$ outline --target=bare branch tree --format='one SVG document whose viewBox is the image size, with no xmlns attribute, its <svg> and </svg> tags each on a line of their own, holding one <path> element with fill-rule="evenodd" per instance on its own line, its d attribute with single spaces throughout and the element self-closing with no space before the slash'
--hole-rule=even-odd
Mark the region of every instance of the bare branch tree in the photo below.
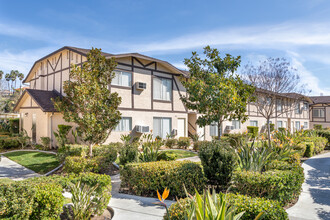
<svg viewBox="0 0 330 220">
<path fill-rule="evenodd" d="M 245 66 L 242 72 L 245 80 L 250 84 L 256 87 L 256 100 L 253 104 L 257 107 L 257 112 L 267 120 L 267 127 L 268 139 L 270 143 L 270 119 L 279 117 L 283 115 L 290 116 L 299 105 L 301 101 L 306 97 L 303 95 L 309 92 L 305 89 L 306 85 L 301 84 L 300 78 L 297 72 L 285 58 L 269 58 L 264 61 L 260 61 L 258 65 L 249 64 Z"/>
</svg>

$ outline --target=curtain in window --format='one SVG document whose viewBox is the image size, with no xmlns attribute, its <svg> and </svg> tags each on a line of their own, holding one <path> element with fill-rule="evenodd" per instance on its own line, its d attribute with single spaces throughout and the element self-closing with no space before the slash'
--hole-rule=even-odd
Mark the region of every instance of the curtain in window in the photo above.
<svg viewBox="0 0 330 220">
<path fill-rule="evenodd" d="M 169 134 L 171 134 L 171 118 L 154 118 L 153 121 L 153 134 L 154 138 L 158 136 L 160 136 L 162 138 L 167 138 L 165 137 Z"/>
<path fill-rule="evenodd" d="M 214 137 L 212 136 L 218 136 L 218 125 L 215 123 L 214 123 L 210 125 L 210 136 Z"/>
<path fill-rule="evenodd" d="M 169 101 L 171 100 L 172 82 L 170 79 L 166 79 L 155 77 L 153 83 L 154 83 L 153 88 L 153 94 L 154 92 L 153 98 L 159 100 L 164 100 Z"/>
<path fill-rule="evenodd" d="M 240 129 L 241 128 L 240 124 L 241 125 L 239 120 L 232 120 L 232 125 L 234 128 L 235 129 Z"/>
<path fill-rule="evenodd" d="M 131 125 L 131 118 L 129 117 L 123 117 L 120 121 L 118 125 L 116 126 L 115 131 L 130 131 L 132 126 Z"/>
<path fill-rule="evenodd" d="M 161 79 L 156 77 L 155 79 L 154 77 L 153 86 L 153 98 L 156 99 L 160 100 L 161 98 L 161 93 L 162 83 Z"/>
<path fill-rule="evenodd" d="M 127 72 L 123 72 L 115 71 L 115 76 L 112 80 L 112 85 L 127 86 L 127 87 L 131 86 L 131 73 Z"/>
<path fill-rule="evenodd" d="M 300 123 L 301 122 L 297 121 L 295 122 L 296 126 L 295 126 L 297 130 L 300 130 L 301 129 L 300 124 Z"/>
</svg>

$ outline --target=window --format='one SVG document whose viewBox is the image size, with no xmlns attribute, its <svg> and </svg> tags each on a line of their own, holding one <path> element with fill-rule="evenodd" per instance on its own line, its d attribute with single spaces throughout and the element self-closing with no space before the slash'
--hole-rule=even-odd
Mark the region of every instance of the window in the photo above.
<svg viewBox="0 0 330 220">
<path fill-rule="evenodd" d="M 320 117 L 320 118 L 325 116 L 324 111 L 324 109 L 313 109 L 312 112 L 313 117 Z"/>
<path fill-rule="evenodd" d="M 295 113 L 297 114 L 301 114 L 300 107 L 300 103 L 296 103 Z"/>
<path fill-rule="evenodd" d="M 115 76 L 112 80 L 111 85 L 115 85 L 129 87 L 131 86 L 131 73 L 129 72 L 115 71 Z"/>
<path fill-rule="evenodd" d="M 283 126 L 283 122 L 281 121 L 277 121 L 277 128 L 282 128 Z"/>
<path fill-rule="evenodd" d="M 267 97 L 266 100 L 266 105 L 271 105 L 272 99 L 269 97 Z"/>
<path fill-rule="evenodd" d="M 212 122 L 214 123 L 210 124 L 210 135 L 211 137 L 218 136 L 218 124 L 216 122 Z"/>
<path fill-rule="evenodd" d="M 304 122 L 304 129 L 308 129 L 308 122 Z"/>
<path fill-rule="evenodd" d="M 167 118 L 155 117 L 153 119 L 153 134 L 154 138 L 158 136 L 164 139 L 165 138 L 169 135 L 171 134 L 172 127 L 171 129 L 172 122 L 171 124 L 171 118 Z"/>
<path fill-rule="evenodd" d="M 253 126 L 258 127 L 258 121 L 254 120 L 251 120 L 250 122 L 250 126 Z"/>
<path fill-rule="evenodd" d="M 282 112 L 283 107 L 282 106 L 282 101 L 283 100 L 279 99 L 277 101 L 277 112 Z"/>
<path fill-rule="evenodd" d="M 241 124 L 239 120 L 232 120 L 232 125 L 234 129 L 240 129 L 241 128 Z"/>
<path fill-rule="evenodd" d="M 163 78 L 155 77 L 153 80 L 153 99 L 159 100 L 170 101 L 171 101 L 172 82 L 172 80 Z"/>
<path fill-rule="evenodd" d="M 307 102 L 304 102 L 304 110 L 308 110 L 309 108 L 309 106 Z"/>
<path fill-rule="evenodd" d="M 130 117 L 122 117 L 119 123 L 114 130 L 115 131 L 120 132 L 131 131 L 132 129 L 132 118 Z"/>
<path fill-rule="evenodd" d="M 300 130 L 301 129 L 300 125 L 300 121 L 296 121 L 295 124 L 295 126 L 296 130 Z"/>
</svg>

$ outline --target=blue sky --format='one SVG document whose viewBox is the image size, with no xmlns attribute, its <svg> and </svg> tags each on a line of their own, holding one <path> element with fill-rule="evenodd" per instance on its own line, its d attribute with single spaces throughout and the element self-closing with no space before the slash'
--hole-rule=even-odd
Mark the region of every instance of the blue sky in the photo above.
<svg viewBox="0 0 330 220">
<path fill-rule="evenodd" d="M 330 95 L 330 1 L 322 0 L 285 0 L 267 1 L 263 0 L 199 1 L 168 0 L 164 1 L 147 0 L 69 1 L 14 1 L 0 0 L 0 70 L 8 71 L 12 69 L 17 69 L 25 74 L 29 71 L 34 61 L 63 46 L 73 46 L 85 48 L 97 47 L 108 53 L 138 52 L 168 61 L 180 68 L 184 69 L 183 60 L 191 55 L 191 51 L 201 52 L 203 47 L 207 45 L 218 48 L 222 54 L 242 55 L 242 65 L 248 62 L 255 63 L 270 56 L 275 57 L 285 57 L 296 67 L 303 80 L 312 91 L 312 95 Z"/>
</svg>

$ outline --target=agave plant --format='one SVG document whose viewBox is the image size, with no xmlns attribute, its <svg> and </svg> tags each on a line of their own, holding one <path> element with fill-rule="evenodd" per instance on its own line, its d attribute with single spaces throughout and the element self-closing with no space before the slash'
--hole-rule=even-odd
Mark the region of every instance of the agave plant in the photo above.
<svg viewBox="0 0 330 220">
<path fill-rule="evenodd" d="M 139 158 L 141 162 L 148 162 L 157 161 L 157 159 L 160 153 L 159 154 L 159 150 L 162 144 L 162 140 L 156 138 L 154 141 L 151 134 L 144 134 L 141 140 L 141 143 L 142 151 Z"/>
<path fill-rule="evenodd" d="M 95 191 L 98 187 L 98 185 L 91 187 L 85 184 L 82 184 L 80 180 L 75 184 L 71 183 L 69 186 L 70 191 L 72 195 L 71 199 L 73 204 L 72 207 L 72 219 L 77 220 L 89 220 L 93 214 L 99 214 L 104 210 L 99 206 L 104 203 L 104 197 L 100 198 L 95 198 Z"/>
<path fill-rule="evenodd" d="M 267 146 L 267 142 L 265 141 L 261 141 L 261 146 L 255 146 L 255 142 L 253 141 L 250 147 L 249 144 L 240 145 L 237 151 L 236 151 L 238 158 L 238 165 L 241 170 L 262 172 L 261 171 L 263 170 L 267 163 L 268 163 L 274 158 L 272 158 L 275 152 L 272 151 L 272 148 Z"/>
<path fill-rule="evenodd" d="M 242 217 L 245 212 L 241 212 L 236 215 L 237 209 L 233 206 L 228 206 L 226 201 L 226 197 L 224 193 L 216 194 L 214 188 L 211 195 L 210 190 L 204 191 L 203 195 L 200 195 L 197 191 L 194 197 L 190 196 L 192 200 L 190 208 L 186 212 L 185 219 L 188 220 L 238 220 Z M 255 219 L 256 220 L 260 218 L 264 213 L 260 213 Z"/>
</svg>

